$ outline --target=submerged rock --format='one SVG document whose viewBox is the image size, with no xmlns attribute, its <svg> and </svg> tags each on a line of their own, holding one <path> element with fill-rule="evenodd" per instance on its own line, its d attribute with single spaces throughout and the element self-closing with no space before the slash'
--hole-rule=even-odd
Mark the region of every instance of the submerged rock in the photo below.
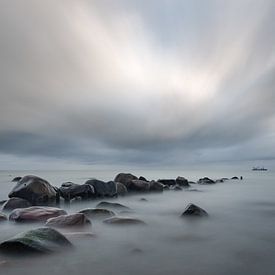
<svg viewBox="0 0 275 275">
<path fill-rule="evenodd" d="M 176 178 L 176 184 L 180 185 L 178 186 L 186 187 L 190 187 L 188 180 L 185 178 L 180 176 Z"/>
<path fill-rule="evenodd" d="M 17 208 L 26 208 L 31 206 L 31 203 L 28 201 L 24 199 L 15 197 L 13 197 L 9 199 L 2 205 L 2 211 L 9 211 L 13 210 Z"/>
<path fill-rule="evenodd" d="M 5 221 L 7 220 L 7 216 L 3 213 L 0 213 L 0 222 Z"/>
<path fill-rule="evenodd" d="M 66 215 L 62 215 L 48 219 L 45 225 L 51 227 L 57 227 L 61 228 L 64 227 L 81 227 L 91 225 L 91 221 L 89 220 L 85 214 L 81 213 L 76 213 L 74 214 Z"/>
<path fill-rule="evenodd" d="M 119 182 L 123 184 L 128 188 L 128 185 L 132 182 L 130 181 L 135 180 L 139 179 L 135 176 L 129 173 L 120 173 L 115 177 L 114 181 L 117 182 Z"/>
<path fill-rule="evenodd" d="M 123 196 L 127 194 L 128 192 L 127 187 L 123 184 L 119 182 L 116 182 L 117 192 L 118 195 Z"/>
<path fill-rule="evenodd" d="M 57 195 L 58 195 L 56 190 L 50 183 L 43 179 L 36 176 L 30 175 L 26 176 L 25 176 L 20 180 L 18 181 L 16 185 L 9 194 L 9 198 L 16 197 L 28 200 L 32 205 L 36 205 L 45 204 L 52 201 L 56 201 Z"/>
<path fill-rule="evenodd" d="M 57 231 L 51 228 L 39 228 L 37 229 L 31 230 L 24 233 L 19 234 L 9 240 L 5 241 L 0 244 L 0 249 L 2 252 L 19 254 L 23 255 L 27 253 L 49 253 L 61 250 L 63 248 L 73 246 L 67 238 Z"/>
<path fill-rule="evenodd" d="M 200 217 L 204 216 L 208 216 L 208 214 L 205 210 L 194 204 L 190 203 L 191 204 L 188 204 L 186 208 L 182 214 L 181 217 L 190 216 L 199 216 L 197 217 L 202 216 Z"/>
<path fill-rule="evenodd" d="M 140 180 L 132 180 L 128 185 L 127 189 L 129 190 L 136 191 L 140 191 L 144 192 L 149 191 L 150 187 L 150 183 L 146 181 Z"/>
<path fill-rule="evenodd" d="M 162 192 L 164 189 L 165 185 L 159 182 L 152 180 L 154 181 L 151 181 L 149 182 L 150 186 L 150 191 L 155 191 Z"/>
<path fill-rule="evenodd" d="M 200 179 L 199 179 L 197 183 L 199 184 L 203 184 L 201 185 L 206 184 L 214 184 L 215 182 L 215 181 L 207 177 L 205 177 Z"/>
<path fill-rule="evenodd" d="M 128 207 L 123 205 L 122 204 L 109 202 L 103 201 L 96 205 L 96 208 L 105 208 L 109 209 L 124 210 L 132 210 Z"/>
<path fill-rule="evenodd" d="M 175 185 L 176 185 L 176 180 L 174 179 L 159 179 L 158 182 L 162 183 L 162 184 L 170 186 Z"/>
<path fill-rule="evenodd" d="M 88 218 L 97 219 L 105 219 L 116 215 L 115 214 L 113 211 L 107 209 L 101 208 L 87 208 L 89 209 L 84 209 L 78 212 L 85 214 Z"/>
<path fill-rule="evenodd" d="M 85 182 L 86 183 L 84 184 L 92 186 L 94 188 L 95 194 L 98 197 L 113 197 L 117 195 L 117 188 L 116 183 L 112 181 L 106 182 L 99 180 L 95 179 L 91 179 Z"/>
<path fill-rule="evenodd" d="M 33 206 L 31 207 L 18 209 L 14 209 L 9 216 L 9 219 L 13 221 L 20 222 L 44 222 L 50 218 L 55 217 L 62 215 L 66 215 L 67 213 L 63 210 L 59 208 L 51 207 Z"/>
<path fill-rule="evenodd" d="M 93 186 L 86 184 L 81 185 L 70 182 L 65 182 L 67 183 L 63 183 L 59 189 L 60 194 L 65 200 L 66 201 L 70 201 L 70 200 L 75 198 L 80 197 L 83 199 L 86 199 L 91 198 L 95 196 L 95 192 Z"/>
<path fill-rule="evenodd" d="M 147 224 L 145 222 L 141 220 L 136 218 L 124 217 L 115 216 L 107 219 L 103 221 L 104 223 L 112 225 L 143 225 Z"/>
<path fill-rule="evenodd" d="M 238 180 L 240 179 L 236 176 L 235 176 L 230 179 L 234 180 Z"/>
</svg>

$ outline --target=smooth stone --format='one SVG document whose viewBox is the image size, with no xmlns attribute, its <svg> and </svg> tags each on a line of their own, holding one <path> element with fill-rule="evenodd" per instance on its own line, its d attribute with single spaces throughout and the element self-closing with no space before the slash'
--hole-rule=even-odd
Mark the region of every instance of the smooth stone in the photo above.
<svg viewBox="0 0 275 275">
<path fill-rule="evenodd" d="M 103 221 L 104 223 L 112 225 L 143 225 L 147 224 L 145 222 L 139 219 L 127 217 L 122 217 L 116 216 L 107 219 Z"/>
<path fill-rule="evenodd" d="M 176 178 L 176 184 L 180 185 L 178 186 L 186 187 L 190 187 L 188 180 L 185 178 L 180 176 Z"/>
<path fill-rule="evenodd" d="M 32 206 L 32 207 L 16 209 L 13 210 L 9 216 L 9 220 L 15 221 L 18 222 L 44 222 L 48 220 L 50 218 L 56 217 L 62 215 L 67 215 L 66 211 L 63 210 L 59 208 L 51 207 L 43 206 L 45 207 L 39 206 Z"/>
<path fill-rule="evenodd" d="M 175 185 L 176 185 L 176 180 L 174 179 L 159 179 L 158 182 L 162 183 L 162 184 L 170 186 Z"/>
<path fill-rule="evenodd" d="M 66 247 L 71 247 L 72 245 L 70 241 L 63 235 L 59 232 L 54 229 L 50 228 L 37 228 L 39 229 L 34 229 L 17 235 L 9 240 L 5 241 L 0 244 L 0 250 L 5 253 L 11 253 L 16 254 L 23 255 L 27 253 L 35 253 L 39 254 L 55 252 L 65 248 Z"/>
<path fill-rule="evenodd" d="M 17 208 L 26 208 L 31 206 L 31 203 L 28 201 L 24 199 L 15 197 L 13 197 L 9 199 L 2 205 L 2 211 L 9 211 L 13 210 Z"/>
<path fill-rule="evenodd" d="M 208 214 L 205 210 L 194 204 L 190 203 L 191 204 L 188 204 L 186 208 L 182 214 L 181 217 L 190 216 L 200 217 L 204 216 L 208 216 Z"/>
<path fill-rule="evenodd" d="M 159 182 L 153 180 L 149 182 L 150 186 L 150 191 L 154 191 L 161 192 L 164 190 L 165 186 L 165 185 Z"/>
<path fill-rule="evenodd" d="M 89 209 L 84 209 L 78 212 L 85 214 L 88 218 L 97 219 L 103 219 L 108 218 L 116 215 L 115 214 L 113 211 L 107 209 L 101 208 L 87 208 Z"/>
<path fill-rule="evenodd" d="M 117 192 L 118 195 L 123 196 L 127 194 L 128 192 L 127 187 L 123 184 L 119 182 L 116 182 Z"/>
<path fill-rule="evenodd" d="M 86 184 L 83 184 L 81 185 L 70 182 L 65 182 L 67 183 L 63 183 L 59 189 L 60 194 L 66 201 L 70 201 L 72 199 L 79 197 L 83 199 L 86 199 L 94 197 L 95 195 L 94 187 L 90 185 Z"/>
<path fill-rule="evenodd" d="M 0 222 L 7 221 L 7 217 L 4 213 L 0 213 Z"/>
<path fill-rule="evenodd" d="M 135 180 L 139 179 L 135 176 L 129 173 L 120 173 L 115 177 L 114 181 L 117 182 L 119 182 L 123 184 L 128 188 L 128 185 L 132 182 L 130 181 Z"/>
<path fill-rule="evenodd" d="M 67 227 L 81 227 L 91 225 L 91 221 L 89 220 L 85 214 L 81 213 L 74 213 L 76 214 L 62 215 L 48 219 L 45 225 L 51 227 L 60 227 L 58 228 Z"/>
<path fill-rule="evenodd" d="M 45 180 L 36 176 L 30 175 L 26 176 L 25 176 L 20 180 L 18 181 L 16 185 L 9 194 L 9 198 L 16 197 L 17 197 L 28 200 L 32 205 L 38 205 L 47 203 L 51 201 L 56 201 L 57 195 L 56 189 L 48 182 Z"/>
<path fill-rule="evenodd" d="M 235 176 L 230 179 L 234 180 L 238 180 L 240 179 L 236 176 Z"/>
<path fill-rule="evenodd" d="M 140 180 L 132 180 L 128 185 L 127 189 L 132 191 L 136 191 L 143 192 L 149 191 L 150 187 L 150 183 L 146 181 Z"/>
<path fill-rule="evenodd" d="M 110 209 L 125 210 L 132 210 L 128 207 L 118 203 L 114 203 L 105 201 L 103 201 L 96 205 L 96 208 L 105 208 Z"/>
<path fill-rule="evenodd" d="M 85 184 L 93 186 L 95 193 L 96 196 L 99 197 L 113 197 L 117 195 L 117 186 L 115 182 L 113 181 L 106 182 L 99 180 L 95 179 L 91 179 L 87 181 L 86 180 Z"/>
<path fill-rule="evenodd" d="M 215 181 L 207 177 L 205 177 L 200 179 L 199 179 L 197 183 L 199 184 L 203 184 L 201 185 L 206 184 L 214 184 L 215 182 Z"/>
</svg>

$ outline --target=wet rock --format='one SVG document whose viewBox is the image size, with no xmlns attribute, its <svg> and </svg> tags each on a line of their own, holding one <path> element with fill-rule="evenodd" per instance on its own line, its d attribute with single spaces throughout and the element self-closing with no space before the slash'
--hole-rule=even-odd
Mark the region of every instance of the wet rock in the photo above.
<svg viewBox="0 0 275 275">
<path fill-rule="evenodd" d="M 162 192 L 164 189 L 165 185 L 159 182 L 152 180 L 154 181 L 151 181 L 149 182 L 150 186 L 150 191 Z"/>
<path fill-rule="evenodd" d="M 141 176 L 137 179 L 144 181 L 149 182 L 145 177 Z"/>
<path fill-rule="evenodd" d="M 32 205 L 37 205 L 46 204 L 52 201 L 56 201 L 57 193 L 55 189 L 50 183 L 43 179 L 36 176 L 28 175 L 29 176 L 25 176 L 20 180 L 18 181 L 16 185 L 9 194 L 9 198 L 16 197 L 28 200 Z"/>
<path fill-rule="evenodd" d="M 60 228 L 67 227 L 80 227 L 87 226 L 91 225 L 91 221 L 89 220 L 85 214 L 81 213 L 74 213 L 76 214 L 64 215 L 60 215 L 60 216 L 48 219 L 45 225 L 51 227 L 56 227 Z"/>
<path fill-rule="evenodd" d="M 144 192 L 149 191 L 150 187 L 150 183 L 146 181 L 138 180 L 132 180 L 128 185 L 127 189 L 133 191 L 137 191 Z"/>
<path fill-rule="evenodd" d="M 91 198 L 95 196 L 95 191 L 93 186 L 86 184 L 81 185 L 70 182 L 65 182 L 67 183 L 63 183 L 59 189 L 60 195 L 62 197 L 63 197 L 65 201 L 69 201 L 72 199 L 79 197 L 82 199 L 87 199 Z"/>
<path fill-rule="evenodd" d="M 176 180 L 172 179 L 159 179 L 158 182 L 162 183 L 162 184 L 170 186 L 175 185 L 176 185 Z"/>
<path fill-rule="evenodd" d="M 9 240 L 5 241 L 0 244 L 0 250 L 5 253 L 11 253 L 15 254 L 24 255 L 28 253 L 35 253 L 39 254 L 55 252 L 67 247 L 71 247 L 72 245 L 68 239 L 63 235 L 54 229 L 50 228 L 39 228 L 37 229 L 31 230 L 24 233 L 19 234 Z"/>
<path fill-rule="evenodd" d="M 188 204 L 186 208 L 182 214 L 181 217 L 190 216 L 200 217 L 204 216 L 208 216 L 208 214 L 205 210 L 194 204 L 190 203 L 191 204 Z"/>
<path fill-rule="evenodd" d="M 123 205 L 122 204 L 109 202 L 103 201 L 104 202 L 100 202 L 96 207 L 97 208 L 105 208 L 109 209 L 122 210 L 132 210 L 128 207 Z"/>
<path fill-rule="evenodd" d="M 129 173 L 121 173 L 117 175 L 114 180 L 115 182 L 119 182 L 123 184 L 128 188 L 128 185 L 132 182 L 130 181 L 135 180 L 139 179 L 135 176 Z"/>
<path fill-rule="evenodd" d="M 238 180 L 240 179 L 236 176 L 235 176 L 230 179 L 234 180 Z"/>
<path fill-rule="evenodd" d="M 15 221 L 18 222 L 44 222 L 50 218 L 55 217 L 62 215 L 67 215 L 66 211 L 63 210 L 59 208 L 51 207 L 33 206 L 31 207 L 18 209 L 14 209 L 9 216 L 9 220 Z"/>
<path fill-rule="evenodd" d="M 196 184 L 196 182 L 192 181 L 188 181 L 189 184 Z"/>
<path fill-rule="evenodd" d="M 2 211 L 9 211 L 13 210 L 17 208 L 26 208 L 31 206 L 31 203 L 28 201 L 24 199 L 15 197 L 13 197 L 8 200 L 2 205 Z"/>
<path fill-rule="evenodd" d="M 0 205 L 2 205 L 8 200 L 1 200 L 0 203 Z"/>
<path fill-rule="evenodd" d="M 180 177 L 180 176 L 176 178 L 176 184 L 180 185 L 178 186 L 186 187 L 190 187 L 188 180 L 186 178 L 182 177 Z"/>
<path fill-rule="evenodd" d="M 21 177 L 16 177 L 12 179 L 12 182 L 17 182 L 21 180 L 23 178 Z"/>
<path fill-rule="evenodd" d="M 3 213 L 0 213 L 0 222 L 6 221 L 7 220 L 7 216 Z"/>
<path fill-rule="evenodd" d="M 117 192 L 118 195 L 123 196 L 127 194 L 128 192 L 127 187 L 123 184 L 119 182 L 116 182 Z"/>
<path fill-rule="evenodd" d="M 215 181 L 207 177 L 206 177 L 199 179 L 197 183 L 200 184 L 204 185 L 205 184 L 214 184 L 215 182 Z"/>
<path fill-rule="evenodd" d="M 127 217 L 122 217 L 116 216 L 107 219 L 103 221 L 104 223 L 112 225 L 144 225 L 147 224 L 143 221 L 139 219 Z"/>
<path fill-rule="evenodd" d="M 95 179 L 91 179 L 85 182 L 86 186 L 87 185 L 93 186 L 95 193 L 96 196 L 99 197 L 113 197 L 117 195 L 117 186 L 115 182 L 113 181 L 106 182 L 99 180 Z"/>
<path fill-rule="evenodd" d="M 88 218 L 95 219 L 105 219 L 116 215 L 115 214 L 113 211 L 107 209 L 101 208 L 87 208 L 89 209 L 84 209 L 78 212 L 85 214 Z"/>
</svg>

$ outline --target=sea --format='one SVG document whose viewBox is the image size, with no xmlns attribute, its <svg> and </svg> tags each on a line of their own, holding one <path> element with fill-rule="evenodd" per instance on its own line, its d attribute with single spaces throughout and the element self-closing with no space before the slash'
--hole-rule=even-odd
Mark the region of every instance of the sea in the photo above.
<svg viewBox="0 0 275 275">
<path fill-rule="evenodd" d="M 231 180 L 211 185 L 204 185 L 192 184 L 190 188 L 179 191 L 169 190 L 162 193 L 141 193 L 113 199 L 105 199 L 82 202 L 76 202 L 69 205 L 60 205 L 69 213 L 74 213 L 85 208 L 94 207 L 102 200 L 121 203 L 133 209 L 132 213 L 121 214 L 141 219 L 145 222 L 146 226 L 111 226 L 100 221 L 92 220 L 92 226 L 87 230 L 94 235 L 88 237 L 72 239 L 74 247 L 58 253 L 39 257 L 16 257 L 0 254 L 0 275 L 24 274 L 33 275 L 82 274 L 97 275 L 156 275 L 168 275 L 172 274 L 193 275 L 265 275 L 275 275 L 275 173 L 270 169 L 266 171 L 251 171 L 251 167 L 219 167 L 212 166 L 204 168 L 173 169 L 169 168 L 157 169 L 131 169 L 124 171 L 117 169 L 91 169 L 76 171 L 71 170 L 49 171 L 0 171 L 0 200 L 7 199 L 8 194 L 15 184 L 11 180 L 17 176 L 22 176 L 30 174 L 40 176 L 56 186 L 60 186 L 62 182 L 71 181 L 77 183 L 84 183 L 87 179 L 94 178 L 105 180 L 113 180 L 116 174 L 120 172 L 128 172 L 151 179 L 184 177 L 195 182 L 200 178 L 205 176 L 215 179 L 225 177 L 242 176 L 244 180 Z M 12 222 L 1 222 L 0 227 L 0 242 L 8 239 L 28 229 L 44 226 L 40 224 L 16 224 Z M 179 217 L 189 203 L 193 203 L 205 209 L 210 214 L 208 218 L 186 219 Z"/>
</svg>

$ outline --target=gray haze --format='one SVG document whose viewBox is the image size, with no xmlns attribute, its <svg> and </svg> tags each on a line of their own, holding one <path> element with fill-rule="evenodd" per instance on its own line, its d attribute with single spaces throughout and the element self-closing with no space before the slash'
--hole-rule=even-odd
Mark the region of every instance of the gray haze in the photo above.
<svg viewBox="0 0 275 275">
<path fill-rule="evenodd" d="M 215 161 L 275 160 L 275 31 L 274 26 L 275 2 L 267 0 L 202 1 L 164 0 L 65 1 L 43 0 L 1 0 L 0 8 L 0 168 L 30 167 L 39 161 L 42 167 L 61 164 L 71 166 L 92 164 L 99 165 L 127 164 L 140 165 L 169 165 Z"/>
</svg>

